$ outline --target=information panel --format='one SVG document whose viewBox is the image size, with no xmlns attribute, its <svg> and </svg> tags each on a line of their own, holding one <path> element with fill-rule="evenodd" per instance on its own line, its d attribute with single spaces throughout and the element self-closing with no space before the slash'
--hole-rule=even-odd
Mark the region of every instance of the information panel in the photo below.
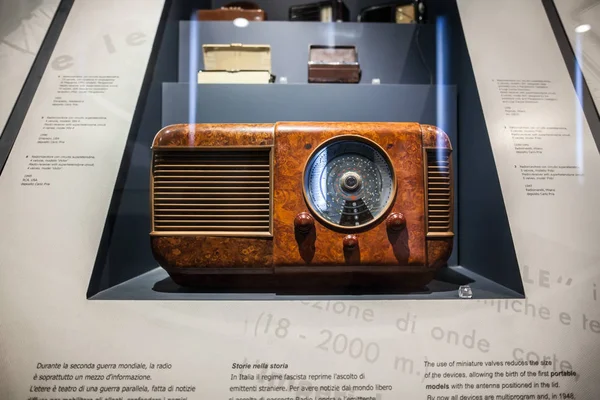
<svg viewBox="0 0 600 400">
<path fill-rule="evenodd" d="M 59 0 L 44 0 L 40 2 L 10 1 L 3 1 L 0 7 L 0 72 L 0 86 L 2 90 L 2 96 L 0 96 L 0 135 L 1 135 L 31 68 L 59 4 Z"/>
</svg>

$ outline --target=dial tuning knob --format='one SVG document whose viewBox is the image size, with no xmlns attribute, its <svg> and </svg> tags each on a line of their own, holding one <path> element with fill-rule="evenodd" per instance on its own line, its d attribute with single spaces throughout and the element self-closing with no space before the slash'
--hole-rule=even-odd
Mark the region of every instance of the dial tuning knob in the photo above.
<svg viewBox="0 0 600 400">
<path fill-rule="evenodd" d="M 405 228 L 406 226 L 406 220 L 403 214 L 401 213 L 391 213 L 386 220 L 386 225 L 389 230 L 395 231 L 399 231 Z"/>
<path fill-rule="evenodd" d="M 344 249 L 348 250 L 352 250 L 358 247 L 358 237 L 355 235 L 348 235 L 343 238 L 343 243 Z"/>
<path fill-rule="evenodd" d="M 314 226 L 314 219 L 309 213 L 305 212 L 300 212 L 302 213 L 297 214 L 294 220 L 294 225 L 297 230 L 303 233 L 308 233 Z"/>
</svg>

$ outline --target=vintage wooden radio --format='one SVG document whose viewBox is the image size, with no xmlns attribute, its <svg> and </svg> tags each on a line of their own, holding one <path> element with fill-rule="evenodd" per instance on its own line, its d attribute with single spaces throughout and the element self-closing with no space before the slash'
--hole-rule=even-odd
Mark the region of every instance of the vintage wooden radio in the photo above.
<svg viewBox="0 0 600 400">
<path fill-rule="evenodd" d="M 435 271 L 445 265 L 451 253 L 453 240 L 453 178 L 450 141 L 444 132 L 433 126 L 414 123 L 391 123 L 279 122 L 275 124 L 187 124 L 167 126 L 156 135 L 152 146 L 151 191 L 151 246 L 156 259 L 179 285 L 193 285 L 226 276 L 247 279 L 298 279 L 302 276 L 317 282 L 393 282 L 423 285 L 432 279 Z"/>
</svg>

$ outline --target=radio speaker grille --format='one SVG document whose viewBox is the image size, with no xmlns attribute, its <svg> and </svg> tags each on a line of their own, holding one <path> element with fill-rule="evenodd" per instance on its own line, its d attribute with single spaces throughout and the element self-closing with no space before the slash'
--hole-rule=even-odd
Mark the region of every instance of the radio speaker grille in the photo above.
<svg viewBox="0 0 600 400">
<path fill-rule="evenodd" d="M 427 218 L 428 224 L 427 229 L 428 233 L 441 233 L 452 232 L 452 217 L 451 213 L 452 207 L 452 191 L 451 187 L 452 181 L 450 151 L 446 149 L 431 148 L 426 150 L 427 162 L 426 172 L 427 176 Z"/>
<path fill-rule="evenodd" d="M 202 149 L 180 150 L 155 150 L 153 157 L 152 184 L 153 192 L 153 216 L 154 232 L 187 232 L 197 234 L 243 235 L 269 234 L 271 223 L 271 175 L 270 148 L 250 149 L 207 150 Z"/>
</svg>

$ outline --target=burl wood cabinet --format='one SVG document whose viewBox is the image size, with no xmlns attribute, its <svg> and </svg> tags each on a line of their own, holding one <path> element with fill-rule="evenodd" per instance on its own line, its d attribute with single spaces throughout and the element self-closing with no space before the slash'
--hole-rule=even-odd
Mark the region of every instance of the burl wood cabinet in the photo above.
<svg viewBox="0 0 600 400">
<path fill-rule="evenodd" d="M 389 282 L 423 285 L 433 278 L 434 272 L 445 265 L 452 251 L 453 235 L 453 178 L 450 141 L 445 133 L 434 126 L 406 123 L 279 122 L 275 124 L 184 124 L 165 127 L 155 137 L 152 148 L 151 189 L 151 244 L 155 258 L 178 284 L 186 286 L 213 282 L 217 284 L 224 279 L 249 281 L 309 279 L 316 284 L 337 282 L 341 284 Z"/>
</svg>

